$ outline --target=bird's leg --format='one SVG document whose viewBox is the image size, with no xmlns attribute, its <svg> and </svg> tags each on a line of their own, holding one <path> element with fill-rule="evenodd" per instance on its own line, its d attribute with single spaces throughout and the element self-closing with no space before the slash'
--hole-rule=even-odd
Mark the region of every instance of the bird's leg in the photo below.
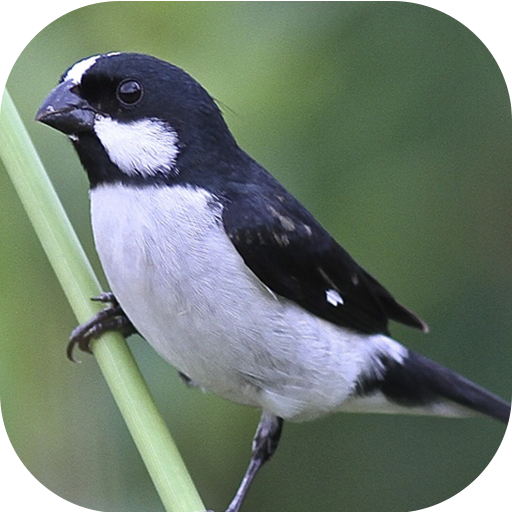
<svg viewBox="0 0 512 512">
<path fill-rule="evenodd" d="M 238 489 L 226 512 L 239 512 L 241 505 L 254 478 L 258 471 L 263 465 L 273 455 L 277 448 L 282 430 L 283 423 L 283 419 L 273 415 L 264 411 L 258 426 L 256 432 L 252 445 L 252 456 L 248 468 Z"/>
<path fill-rule="evenodd" d="M 105 332 L 110 331 L 118 331 L 125 337 L 137 332 L 137 331 L 120 306 L 115 297 L 111 292 L 104 292 L 100 296 L 92 298 L 91 300 L 98 301 L 109 305 L 98 313 L 88 321 L 78 326 L 72 331 L 67 348 L 67 356 L 71 361 L 76 362 L 73 356 L 73 350 L 77 344 L 81 351 L 91 353 L 90 344 L 91 340 L 100 336 Z"/>
</svg>

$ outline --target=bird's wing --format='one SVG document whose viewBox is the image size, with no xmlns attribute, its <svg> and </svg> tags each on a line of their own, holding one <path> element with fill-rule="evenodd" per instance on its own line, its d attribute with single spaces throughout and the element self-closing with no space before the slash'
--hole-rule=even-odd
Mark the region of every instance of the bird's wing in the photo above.
<svg viewBox="0 0 512 512">
<path fill-rule="evenodd" d="M 375 279 L 360 267 L 299 202 L 283 189 L 263 194 L 256 186 L 252 195 L 250 189 L 228 202 L 223 211 L 224 229 L 236 249 L 252 272 L 273 292 L 297 303 L 310 312 L 335 324 L 366 334 L 387 333 L 389 319 L 427 331 L 427 326 L 419 317 L 397 302 L 387 290 Z"/>
</svg>

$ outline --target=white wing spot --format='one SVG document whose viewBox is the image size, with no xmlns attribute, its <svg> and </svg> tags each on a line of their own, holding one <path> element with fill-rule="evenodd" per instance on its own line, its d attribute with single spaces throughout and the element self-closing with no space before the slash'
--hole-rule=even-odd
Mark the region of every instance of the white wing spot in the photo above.
<svg viewBox="0 0 512 512">
<path fill-rule="evenodd" d="M 329 303 L 335 307 L 339 305 L 343 305 L 344 303 L 343 299 L 340 295 L 336 290 L 331 289 L 326 291 L 326 299 Z"/>
</svg>

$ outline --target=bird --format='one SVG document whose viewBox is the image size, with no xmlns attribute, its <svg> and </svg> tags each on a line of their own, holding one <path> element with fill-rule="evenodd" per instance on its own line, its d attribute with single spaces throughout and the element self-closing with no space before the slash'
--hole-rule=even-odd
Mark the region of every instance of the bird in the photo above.
<svg viewBox="0 0 512 512">
<path fill-rule="evenodd" d="M 184 70 L 155 56 L 126 52 L 110 52 L 83 58 L 65 71 L 36 114 L 36 120 L 64 133 L 70 140 L 88 177 L 94 243 L 111 290 L 95 298 L 106 305 L 94 318 L 72 331 L 67 354 L 72 360 L 74 347 L 90 353 L 90 341 L 108 330 L 118 330 L 127 335 L 137 332 L 176 370 L 187 384 L 261 410 L 248 468 L 226 512 L 238 512 L 256 474 L 277 449 L 284 422 L 310 421 L 334 412 L 402 413 L 462 417 L 483 414 L 507 424 L 511 404 L 445 367 L 409 349 L 391 337 L 389 323 L 393 321 L 427 332 L 427 323 L 395 299 L 392 294 L 350 256 L 302 204 L 237 144 L 217 103 L 203 87 Z"/>
</svg>

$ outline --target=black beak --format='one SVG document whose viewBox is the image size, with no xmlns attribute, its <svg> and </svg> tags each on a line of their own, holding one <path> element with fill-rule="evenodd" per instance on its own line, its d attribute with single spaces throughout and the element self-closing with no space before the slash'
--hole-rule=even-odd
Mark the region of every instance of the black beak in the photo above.
<svg viewBox="0 0 512 512">
<path fill-rule="evenodd" d="M 83 99 L 73 90 L 77 85 L 70 81 L 64 81 L 52 90 L 41 106 L 36 115 L 35 120 L 48 125 L 66 134 L 70 135 L 86 131 L 91 131 L 93 127 L 95 115 L 95 111 L 88 102 Z"/>
</svg>

